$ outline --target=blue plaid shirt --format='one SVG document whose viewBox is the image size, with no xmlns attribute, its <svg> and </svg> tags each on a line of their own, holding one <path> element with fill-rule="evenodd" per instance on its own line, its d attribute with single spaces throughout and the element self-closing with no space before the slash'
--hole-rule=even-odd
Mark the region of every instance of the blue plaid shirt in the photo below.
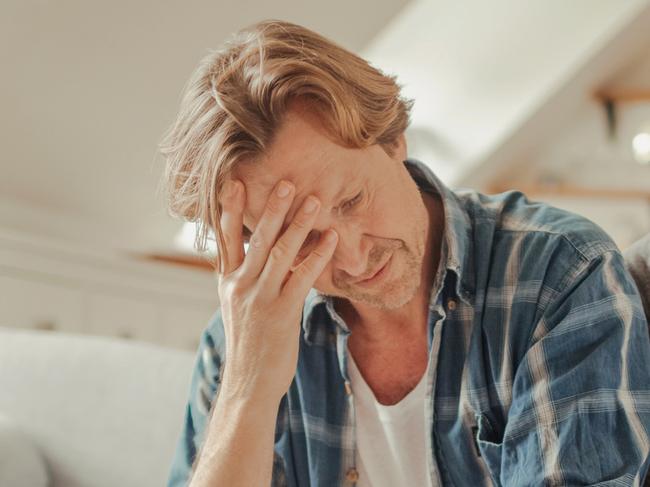
<svg viewBox="0 0 650 487">
<path fill-rule="evenodd" d="M 444 239 L 440 264 L 430 297 L 428 342 L 430 364 L 426 380 L 427 468 L 435 485 L 453 486 L 640 485 L 650 464 L 650 342 L 646 320 L 637 290 L 614 243 L 599 227 L 582 217 L 528 199 L 518 191 L 489 196 L 473 191 L 450 191 L 423 162 L 411 158 L 404 163 L 421 190 L 441 194 L 445 216 Z M 272 486 L 326 487 L 354 485 L 358 475 L 355 464 L 355 410 L 348 368 L 347 341 L 351 332 L 329 298 L 311 289 L 304 305 L 298 365 L 295 378 L 280 404 L 276 425 Z M 192 463 L 200 448 L 224 364 L 225 339 L 220 312 L 216 313 L 202 334 L 192 378 L 182 434 L 176 450 L 168 486 L 186 485 Z"/>
</svg>

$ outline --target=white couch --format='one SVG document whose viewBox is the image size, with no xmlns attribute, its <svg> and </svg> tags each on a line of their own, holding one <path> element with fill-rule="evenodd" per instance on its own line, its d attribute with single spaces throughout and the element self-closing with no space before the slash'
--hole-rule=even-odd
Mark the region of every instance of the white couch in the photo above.
<svg viewBox="0 0 650 487">
<path fill-rule="evenodd" d="M 194 358 L 193 353 L 143 343 L 103 337 L 75 335 L 45 331 L 13 329 L 0 327 L 0 484 L 4 487 L 35 487 L 39 484 L 54 487 L 141 487 L 165 485 L 176 442 L 180 432 Z M 45 483 L 41 482 L 43 474 L 49 480 Z M 12 470 L 18 478 L 10 477 Z"/>
</svg>

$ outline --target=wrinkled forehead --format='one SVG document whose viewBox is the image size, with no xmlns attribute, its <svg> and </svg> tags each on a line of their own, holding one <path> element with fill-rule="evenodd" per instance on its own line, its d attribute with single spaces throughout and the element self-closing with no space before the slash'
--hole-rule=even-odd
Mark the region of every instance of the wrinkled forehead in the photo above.
<svg viewBox="0 0 650 487">
<path fill-rule="evenodd" d="M 338 206 L 339 201 L 360 177 L 360 172 L 357 165 L 323 161 L 322 163 L 289 164 L 279 168 L 263 161 L 243 165 L 235 171 L 233 177 L 240 179 L 245 185 L 247 199 L 244 214 L 244 224 L 250 229 L 256 226 L 263 213 L 267 202 L 279 182 L 285 180 L 292 182 L 295 188 L 294 196 L 291 207 L 287 215 L 289 220 L 307 196 L 314 195 L 320 199 L 322 209 Z"/>
</svg>

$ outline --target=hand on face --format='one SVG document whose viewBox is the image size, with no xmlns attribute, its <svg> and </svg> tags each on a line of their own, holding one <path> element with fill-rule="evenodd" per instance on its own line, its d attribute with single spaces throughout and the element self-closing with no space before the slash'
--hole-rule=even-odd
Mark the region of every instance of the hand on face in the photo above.
<svg viewBox="0 0 650 487">
<path fill-rule="evenodd" d="M 278 401 L 289 387 L 296 370 L 301 316 L 304 301 L 310 289 L 333 255 L 338 236 L 332 229 L 322 233 L 318 243 L 308 256 L 291 272 L 293 265 L 305 239 L 311 230 L 320 210 L 320 201 L 313 195 L 307 197 L 288 228 L 280 236 L 280 232 L 294 196 L 295 189 L 291 183 L 280 181 L 269 197 L 263 215 L 251 237 L 248 252 L 243 251 L 243 213 L 246 201 L 245 188 L 241 181 L 230 181 L 221 201 L 223 209 L 221 221 L 227 248 L 228 259 L 219 275 L 218 289 L 226 337 L 228 363 L 224 380 L 244 394 L 263 395 Z"/>
</svg>

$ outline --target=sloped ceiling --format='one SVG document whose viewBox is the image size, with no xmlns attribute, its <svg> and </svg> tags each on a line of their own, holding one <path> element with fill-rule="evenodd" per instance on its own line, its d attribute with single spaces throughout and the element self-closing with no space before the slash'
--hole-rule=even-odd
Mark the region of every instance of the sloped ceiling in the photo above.
<svg viewBox="0 0 650 487">
<path fill-rule="evenodd" d="M 542 109 L 566 118 L 566 101 L 550 103 L 558 90 L 570 90 L 575 104 L 589 98 L 592 86 L 640 54 L 650 33 L 650 2 L 643 0 L 620 2 L 608 0 L 530 1 L 495 0 L 488 2 L 473 0 L 454 2 L 439 0 L 419 0 L 410 4 L 363 52 L 366 57 L 389 72 L 398 74 L 407 96 L 415 99 L 412 127 L 431 134 L 426 160 L 448 184 L 478 186 L 499 166 L 506 163 L 500 153 L 489 165 L 485 161 L 512 138 L 522 145 L 528 145 L 532 136 L 522 137 L 521 126 Z M 590 77 L 578 80 L 576 76 L 590 61 Z M 606 56 L 600 54 L 615 42 L 618 49 Z M 556 119 L 546 124 L 552 128 Z"/>
<path fill-rule="evenodd" d="M 619 29 L 614 29 L 597 44 L 571 69 L 567 71 L 562 82 L 557 83 L 527 111 L 522 113 L 519 121 L 483 155 L 479 164 L 466 171 L 459 180 L 459 184 L 475 187 L 491 187 L 553 179 L 587 187 L 636 191 L 650 191 L 650 167 L 635 164 L 631 148 L 631 139 L 646 121 L 650 121 L 650 101 L 617 103 L 616 110 L 617 126 L 615 139 L 609 139 L 606 114 L 601 101 L 594 96 L 596 92 L 619 93 L 650 92 L 650 7 L 647 2 L 641 2 L 638 7 Z"/>
<path fill-rule="evenodd" d="M 155 157 L 157 141 L 176 113 L 181 88 L 200 58 L 235 30 L 262 18 L 281 18 L 303 24 L 362 54 L 386 71 L 398 74 L 408 95 L 417 98 L 411 134 L 419 134 L 423 153 L 431 154 L 430 164 L 451 184 L 475 172 L 525 123 L 554 91 L 568 83 L 576 69 L 628 29 L 635 19 L 648 13 L 648 0 L 575 0 L 571 2 L 557 0 L 433 1 L 281 2 L 239 1 L 236 6 L 217 2 L 61 2 L 13 0 L 5 3 L 0 23 L 0 57 L 5 67 L 2 78 L 0 131 L 3 148 L 0 165 L 0 225 L 123 250 L 159 251 L 168 249 L 181 224 L 167 216 L 157 191 L 162 162 Z"/>
<path fill-rule="evenodd" d="M 0 225 L 121 248 L 169 247 L 181 224 L 167 217 L 156 189 L 161 172 L 161 161 L 155 157 L 157 142 L 176 114 L 182 87 L 199 60 L 234 31 L 264 18 L 276 18 L 297 22 L 329 36 L 353 51 L 361 50 L 409 0 L 303 2 L 287 0 L 270 2 L 243 0 L 235 3 L 198 0 L 178 2 L 109 2 L 12 0 L 4 2 L 0 22 L 0 58 L 2 62 L 0 136 L 2 140 L 0 190 Z M 352 25 L 348 19 L 364 19 Z"/>
</svg>

